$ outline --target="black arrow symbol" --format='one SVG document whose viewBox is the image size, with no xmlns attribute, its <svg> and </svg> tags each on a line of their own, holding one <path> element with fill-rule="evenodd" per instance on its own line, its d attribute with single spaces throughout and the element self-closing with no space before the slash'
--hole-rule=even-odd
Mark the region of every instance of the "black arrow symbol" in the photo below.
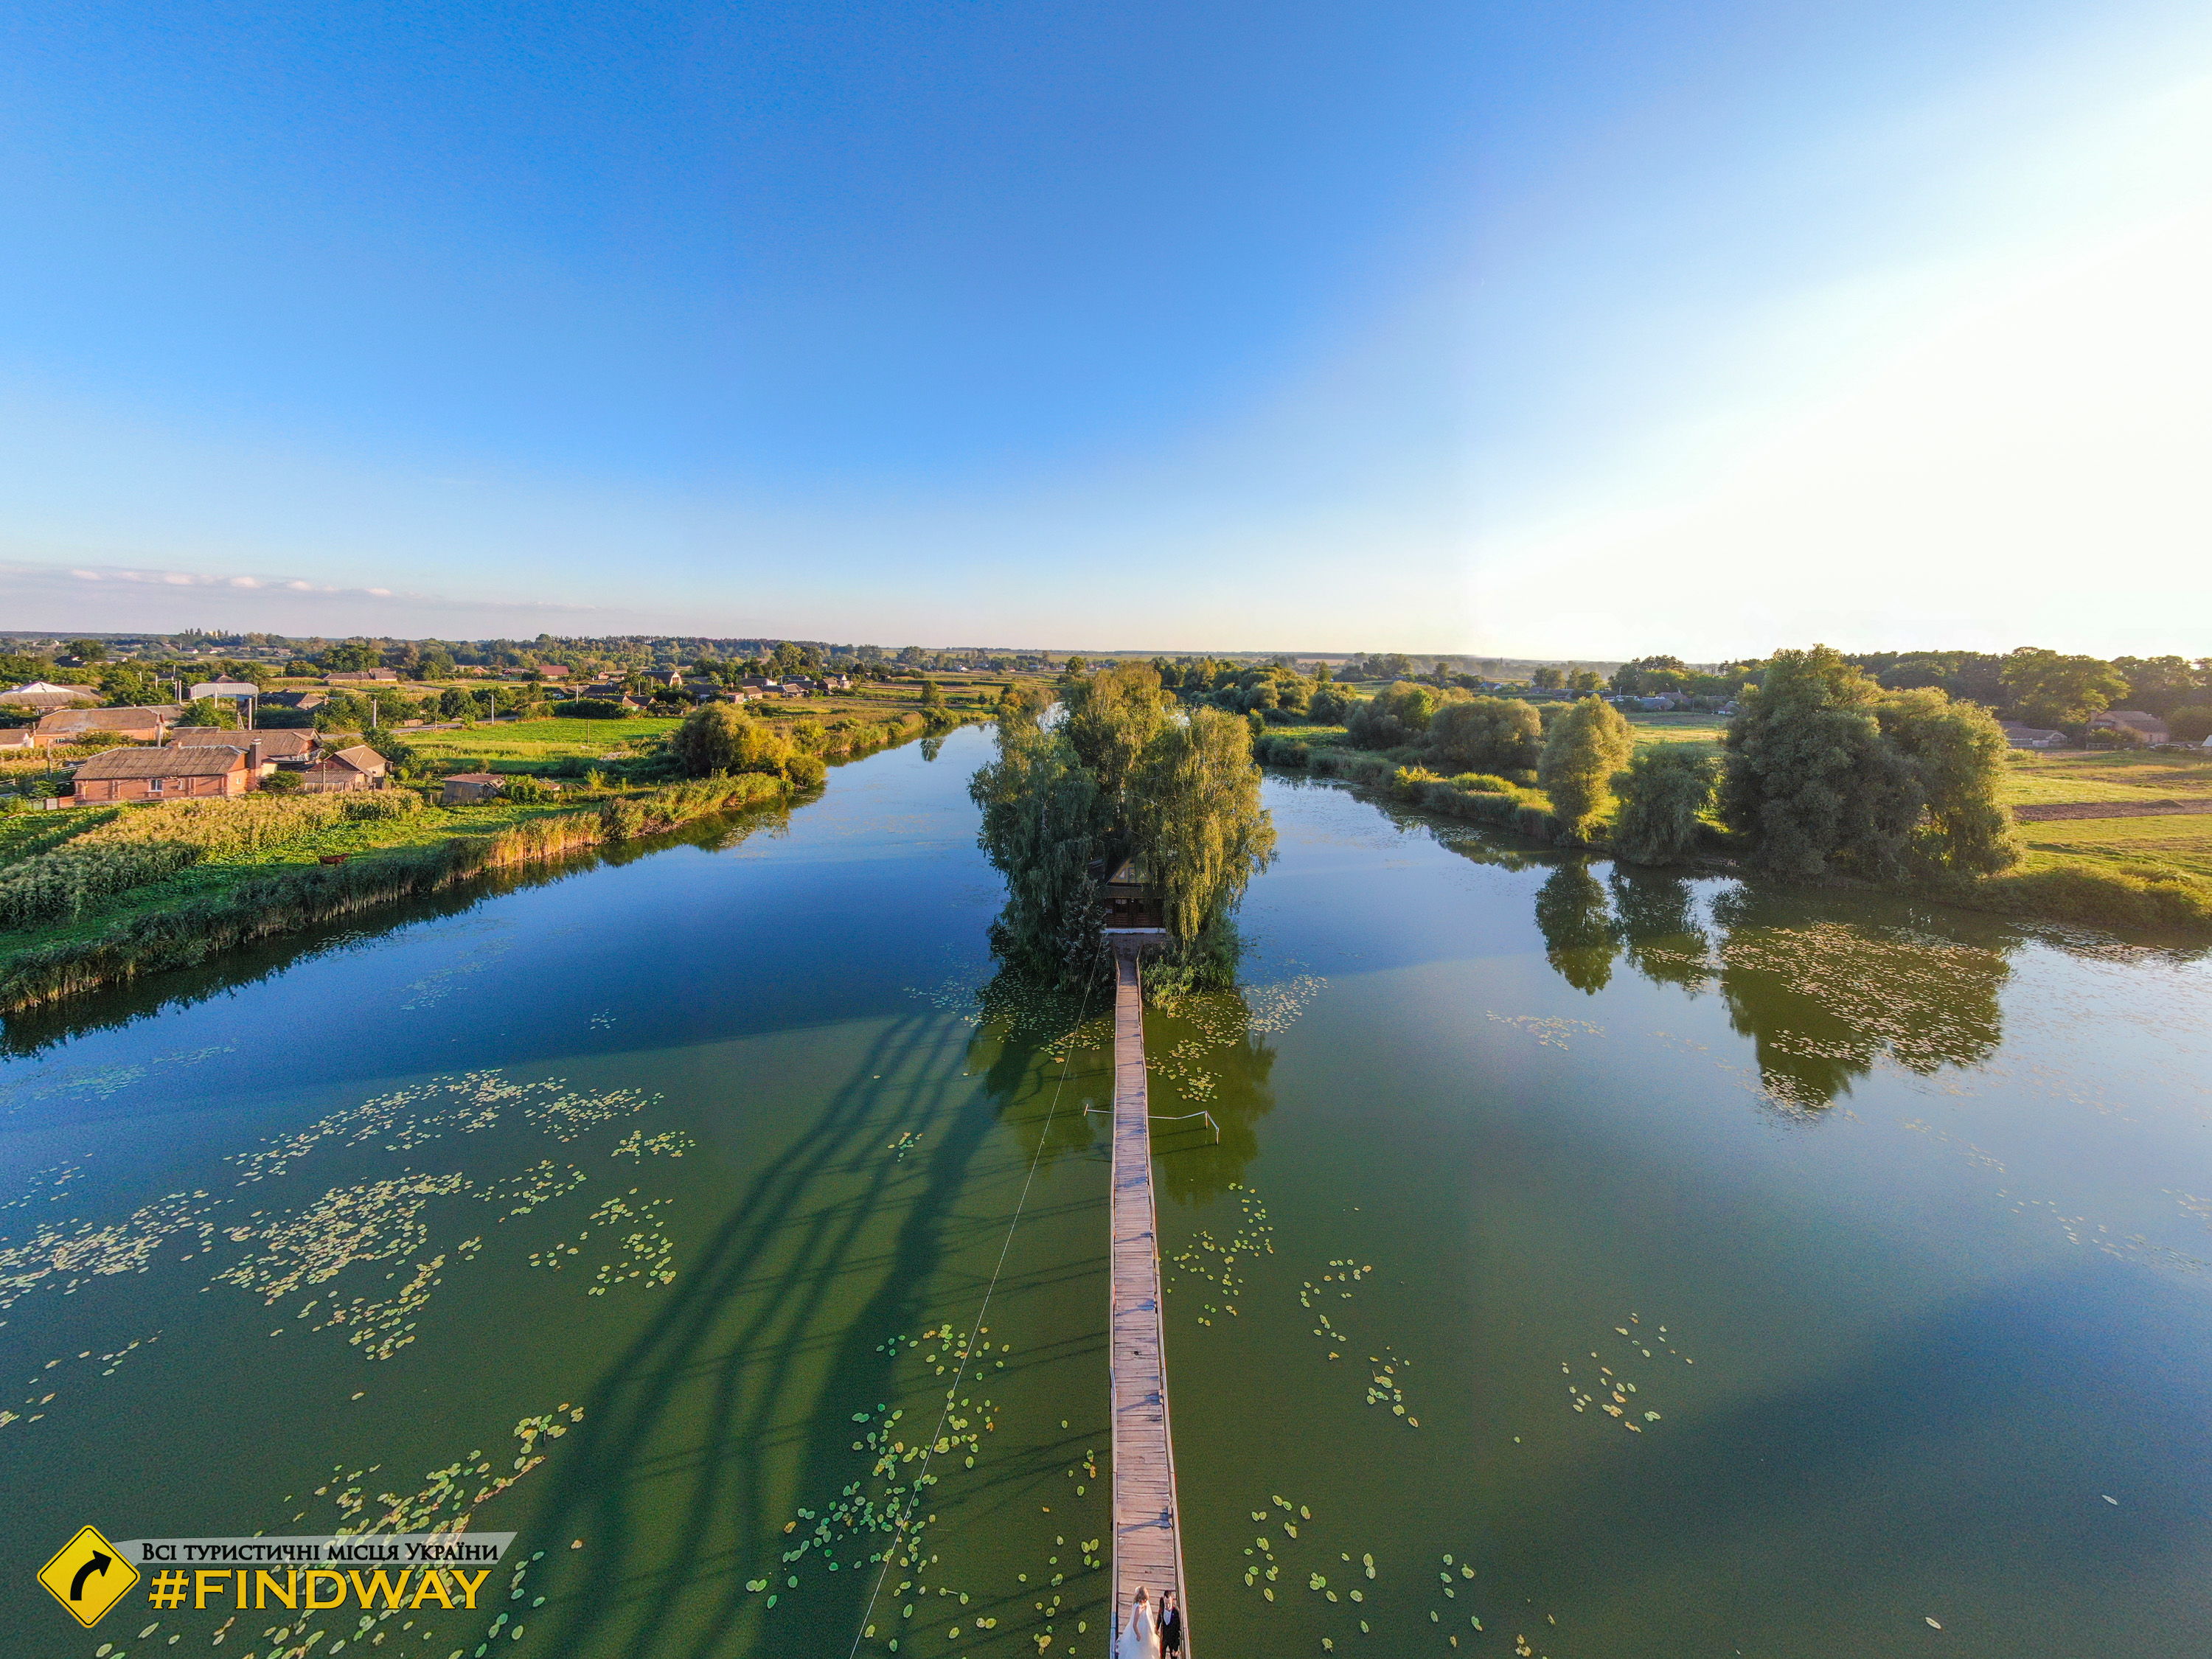
<svg viewBox="0 0 2212 1659">
<path fill-rule="evenodd" d="M 78 1569 L 72 1578 L 69 1599 L 73 1601 L 82 1600 L 83 1587 L 88 1577 L 95 1574 L 104 1575 L 111 1563 L 111 1558 L 95 1550 L 88 1561 Z"/>
</svg>

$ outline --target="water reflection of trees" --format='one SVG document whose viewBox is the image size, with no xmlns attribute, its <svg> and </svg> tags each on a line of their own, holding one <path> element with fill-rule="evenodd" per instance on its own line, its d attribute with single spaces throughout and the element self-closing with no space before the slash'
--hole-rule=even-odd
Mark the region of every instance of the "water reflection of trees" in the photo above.
<svg viewBox="0 0 2212 1659">
<path fill-rule="evenodd" d="M 1595 994 L 1609 984 L 1621 939 L 1605 888 L 1593 877 L 1586 862 L 1576 860 L 1559 865 L 1537 891 L 1534 917 L 1545 939 L 1547 961 L 1567 982 L 1587 994 Z"/>
<path fill-rule="evenodd" d="M 1154 1015 L 1149 1046 L 1156 1182 L 1182 1203 L 1197 1204 L 1213 1199 L 1239 1180 L 1257 1154 L 1256 1123 L 1275 1103 L 1270 1078 L 1276 1052 L 1254 1024 L 1241 992 L 1193 995 Z M 1110 990 L 1090 999 L 1036 986 L 1006 969 L 981 995 L 984 1016 L 969 1045 L 969 1066 L 1027 1157 L 1051 1159 L 1107 1152 L 1113 1097 Z M 1204 1074 L 1212 1088 L 1192 1092 L 1175 1086 L 1177 1073 Z"/>
<path fill-rule="evenodd" d="M 1844 912 L 1850 901 L 1740 886 L 1724 890 L 1702 915 L 1698 890 L 1687 878 L 1662 872 L 1615 868 L 1601 884 L 1584 860 L 1560 864 L 1537 892 L 1534 909 L 1550 964 L 1571 985 L 1592 995 L 1607 986 L 1620 963 L 1649 981 L 1695 993 L 1717 988 L 1734 1030 L 1752 1039 L 1765 1094 L 1790 1108 L 1822 1109 L 1883 1060 L 1922 1075 L 1982 1062 L 2002 1041 L 2001 993 L 2010 972 L 2003 951 Z"/>
</svg>

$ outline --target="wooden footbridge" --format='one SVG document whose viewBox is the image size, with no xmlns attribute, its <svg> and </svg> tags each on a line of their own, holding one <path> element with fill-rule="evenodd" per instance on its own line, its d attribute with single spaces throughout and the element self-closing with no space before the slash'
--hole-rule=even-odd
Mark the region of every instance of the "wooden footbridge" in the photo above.
<svg viewBox="0 0 2212 1659">
<path fill-rule="evenodd" d="M 1110 1378 L 1114 1632 L 1125 1627 L 1138 1589 L 1144 1588 L 1156 1613 L 1166 1592 L 1174 1591 L 1188 1622 L 1164 1355 L 1163 1310 L 1149 1128 L 1149 1107 L 1139 958 L 1142 945 L 1165 939 L 1150 928 L 1112 928 L 1107 936 L 1115 955 L 1115 1068 L 1110 1213 Z"/>
</svg>

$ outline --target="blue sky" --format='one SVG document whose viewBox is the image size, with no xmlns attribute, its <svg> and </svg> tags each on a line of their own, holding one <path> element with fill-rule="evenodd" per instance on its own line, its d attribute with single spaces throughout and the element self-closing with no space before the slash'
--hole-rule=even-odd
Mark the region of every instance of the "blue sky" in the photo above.
<svg viewBox="0 0 2212 1659">
<path fill-rule="evenodd" d="M 2212 651 L 2212 514 L 2200 481 L 2212 428 L 2212 21 L 2199 6 L 2124 3 L 1549 4 L 63 5 L 26 0 L 0 21 L 0 611 L 20 628 L 235 626 L 325 632 L 695 631 L 922 642 L 1728 656 L 1794 642 Z"/>
</svg>

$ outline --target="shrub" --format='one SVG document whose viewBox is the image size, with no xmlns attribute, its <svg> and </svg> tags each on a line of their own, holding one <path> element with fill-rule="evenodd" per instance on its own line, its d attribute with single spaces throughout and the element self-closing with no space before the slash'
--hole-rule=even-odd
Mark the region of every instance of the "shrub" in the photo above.
<svg viewBox="0 0 2212 1659">
<path fill-rule="evenodd" d="M 826 763 L 817 756 L 801 753 L 790 756 L 783 763 L 783 775 L 795 786 L 801 788 L 811 788 L 820 787 L 826 776 Z"/>
<path fill-rule="evenodd" d="M 2121 865 L 2100 869 L 2070 866 L 1996 877 L 1977 883 L 1961 895 L 1966 902 L 2033 916 L 2100 927 L 2127 927 L 2198 934 L 2212 932 L 2212 884 L 2160 866 Z"/>
<path fill-rule="evenodd" d="M 2084 747 L 2094 749 L 2113 750 L 2130 749 L 2143 746 L 2145 740 L 2141 733 L 2124 726 L 2091 727 L 2083 738 Z"/>
<path fill-rule="evenodd" d="M 559 709 L 562 717 L 599 720 L 619 720 L 626 718 L 631 711 L 621 702 L 612 699 L 579 697 L 564 702 Z"/>
<path fill-rule="evenodd" d="M 698 708 L 669 737 L 669 751 L 686 775 L 701 778 L 717 773 L 780 772 L 793 751 L 789 740 L 781 732 L 750 719 L 738 705 L 710 702 Z"/>
<path fill-rule="evenodd" d="M 1433 687 L 1401 680 L 1370 699 L 1352 706 L 1346 717 L 1347 732 L 1353 743 L 1364 749 L 1389 749 L 1415 741 L 1428 731 L 1431 720 L 1444 701 L 1444 695 Z"/>
<path fill-rule="evenodd" d="M 1626 770 L 1614 781 L 1622 803 L 1611 834 L 1613 848 L 1621 856 L 1637 864 L 1658 865 L 1682 862 L 1696 849 L 1705 832 L 1705 816 L 1712 804 L 1719 776 L 1716 760 L 1684 744 L 1669 744 L 1648 749 L 1633 756 Z"/>
<path fill-rule="evenodd" d="M 1438 763 L 1460 771 L 1500 773 L 1535 767 L 1539 758 L 1543 731 L 1541 717 L 1536 707 L 1521 700 L 1484 696 L 1446 704 L 1437 709 L 1429 726 L 1428 748 Z"/>
<path fill-rule="evenodd" d="M 299 793 L 304 785 L 301 773 L 280 768 L 260 779 L 257 787 L 260 792 L 271 794 L 292 794 Z"/>
<path fill-rule="evenodd" d="M 501 791 L 503 797 L 511 801 L 536 804 L 557 799 L 557 790 L 544 780 L 531 775 L 514 775 L 506 778 Z"/>
</svg>

